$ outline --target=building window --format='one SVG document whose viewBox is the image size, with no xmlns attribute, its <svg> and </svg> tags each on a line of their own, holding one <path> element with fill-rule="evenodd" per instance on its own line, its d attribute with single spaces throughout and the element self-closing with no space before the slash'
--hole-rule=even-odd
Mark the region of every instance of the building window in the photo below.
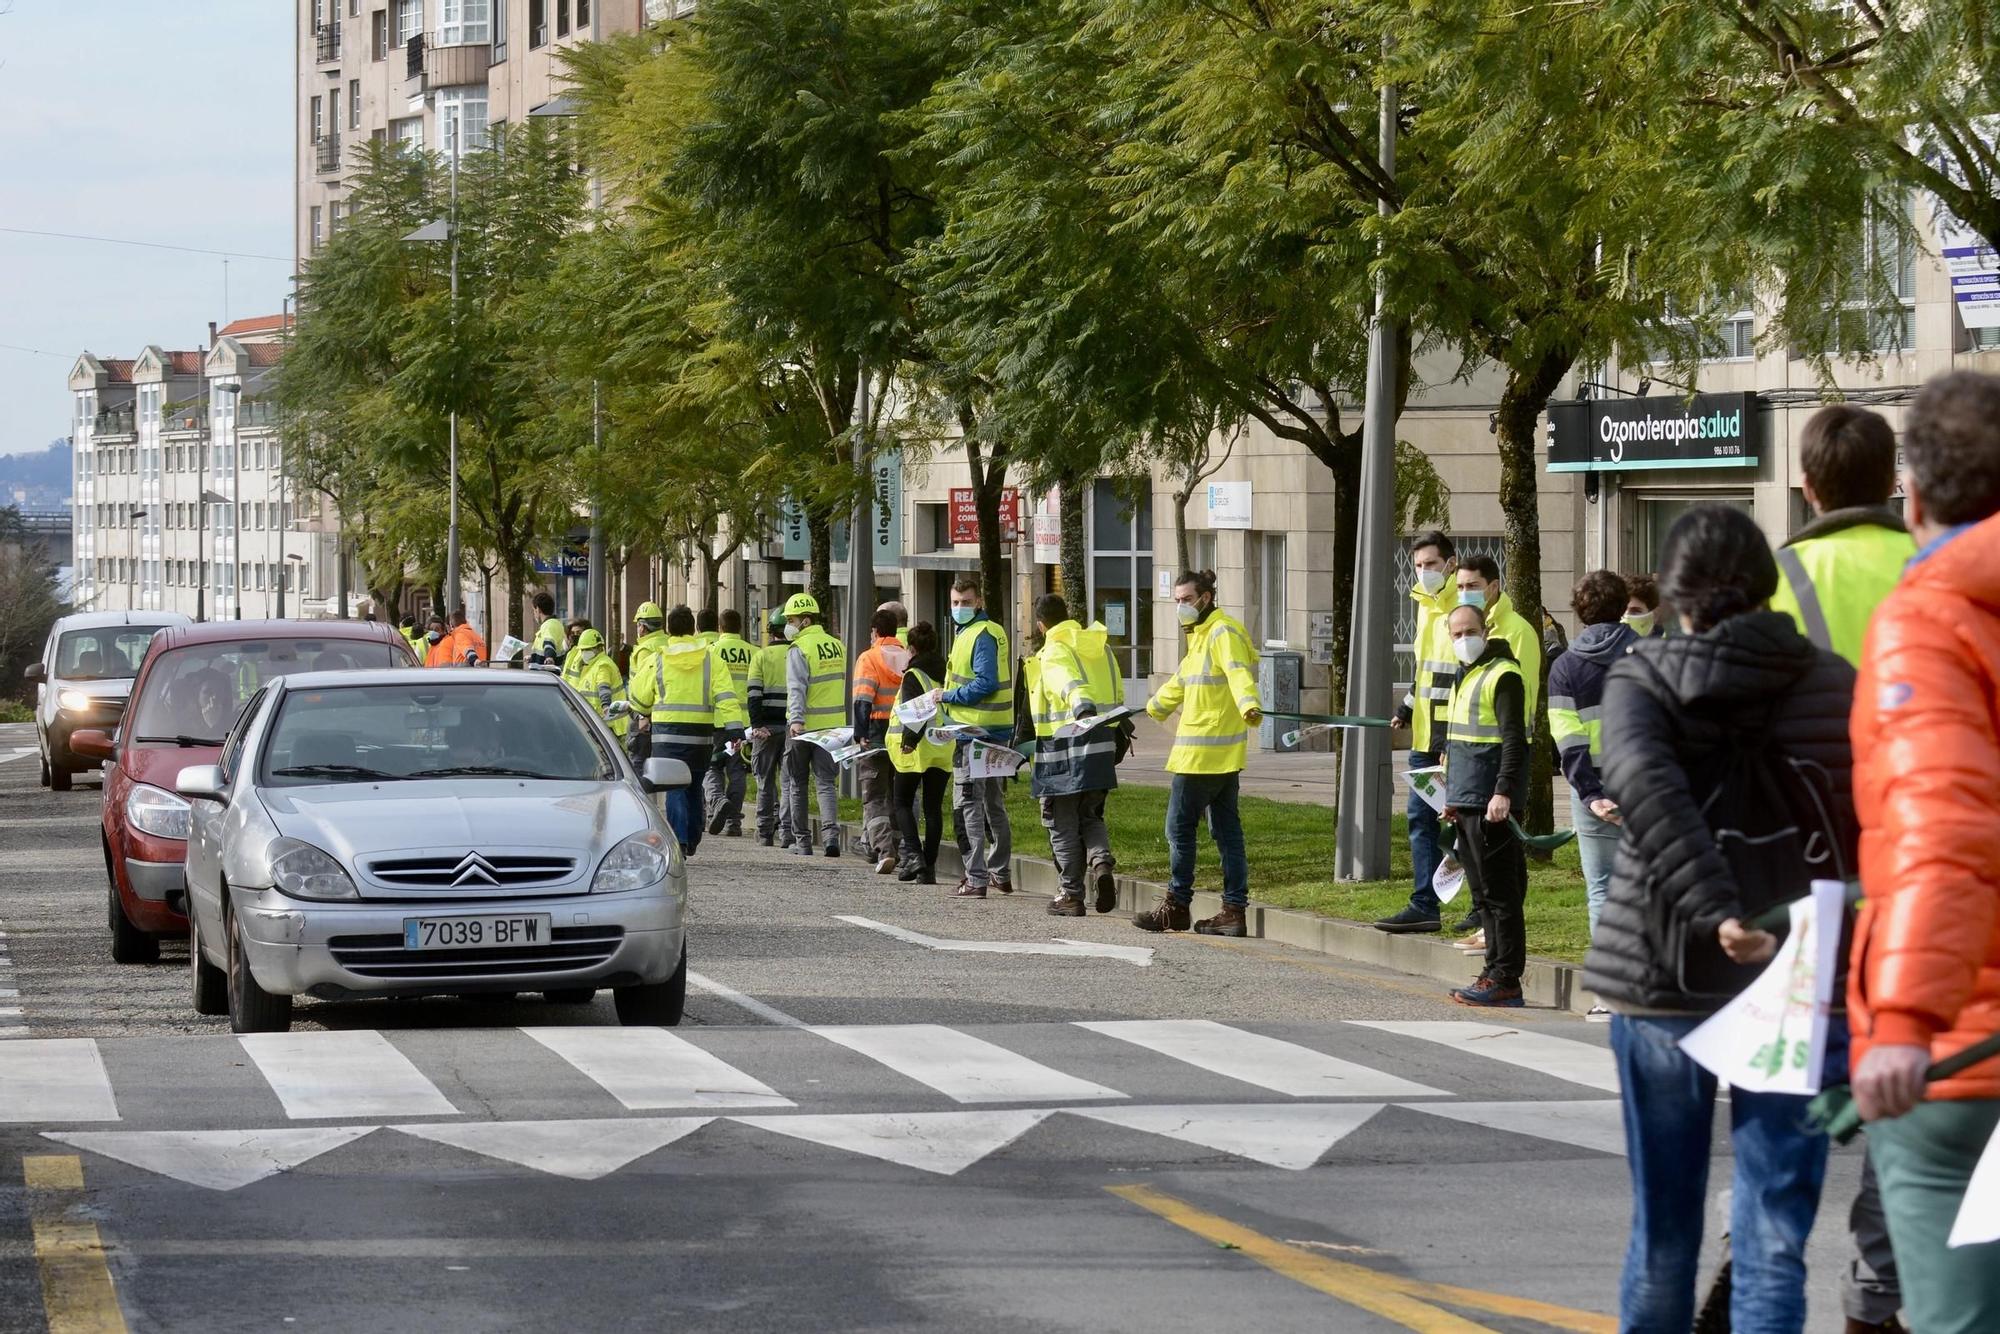
<svg viewBox="0 0 2000 1334">
<path fill-rule="evenodd" d="M 491 0 L 492 18 L 492 50 L 490 56 L 490 63 L 501 63 L 507 59 L 509 30 L 507 7 L 507 0 Z"/>
<path fill-rule="evenodd" d="M 547 9 L 548 0 L 528 0 L 528 32 L 530 48 L 538 48 L 546 44 L 548 40 Z"/>
<path fill-rule="evenodd" d="M 489 43 L 491 36 L 491 19 L 490 0 L 441 0 L 441 14 L 438 32 L 439 44 L 445 46 Z"/>
<path fill-rule="evenodd" d="M 1250 627 L 1253 641 L 1258 644 L 1286 640 L 1288 619 L 1287 586 L 1287 538 L 1281 534 L 1265 534 L 1254 541 L 1251 555 L 1256 564 L 1257 588 L 1255 602 L 1255 623 Z"/>
<path fill-rule="evenodd" d="M 328 122 L 331 127 L 337 130 L 340 124 L 340 103 L 341 93 L 337 87 L 330 90 L 327 95 L 328 107 Z"/>
<path fill-rule="evenodd" d="M 323 222 L 323 211 L 321 205 L 312 205 L 310 209 L 310 251 L 317 252 L 324 243 Z"/>
<path fill-rule="evenodd" d="M 1150 488 L 1139 493 L 1134 504 L 1113 482 L 1099 478 L 1093 486 L 1090 501 L 1090 583 L 1088 603 L 1093 619 L 1104 624 L 1111 649 L 1126 679 L 1142 679 L 1150 675 L 1154 618 L 1152 499 Z M 1073 604 L 1082 603 L 1083 590 L 1064 590 Z"/>
<path fill-rule="evenodd" d="M 311 141 L 316 144 L 322 139 L 325 129 L 325 117 L 324 98 L 318 94 L 311 98 L 310 109 Z"/>
<path fill-rule="evenodd" d="M 340 201 L 334 200 L 328 205 L 328 234 L 329 238 L 337 234 L 340 228 L 342 213 L 342 205 Z"/>
<path fill-rule="evenodd" d="M 360 12 L 360 0 L 348 0 L 348 17 L 358 17 Z"/>
<path fill-rule="evenodd" d="M 358 78 L 349 80 L 348 92 L 349 129 L 359 129 L 361 122 L 361 82 Z"/>
<path fill-rule="evenodd" d="M 1755 315 L 1750 292 L 1717 292 L 1706 298 L 1693 315 L 1682 313 L 1671 299 L 1667 304 L 1665 314 L 1667 323 L 1692 337 L 1700 329 L 1700 361 L 1750 360 L 1755 357 Z M 1657 364 L 1671 361 L 1674 349 L 1662 346 L 1648 359 Z"/>
<path fill-rule="evenodd" d="M 399 151 L 421 153 L 424 148 L 424 123 L 421 115 L 391 121 L 389 128 Z"/>
<path fill-rule="evenodd" d="M 1910 231 L 1911 196 L 1906 193 L 1887 193 L 1871 201 L 1859 252 L 1850 267 L 1854 283 L 1839 315 L 1841 342 L 1879 352 L 1908 351 L 1915 343 L 1915 273 L 1917 244 Z"/>
<path fill-rule="evenodd" d="M 377 10 L 371 14 L 371 56 L 373 61 L 379 62 L 386 59 L 389 36 L 388 10 Z"/>
<path fill-rule="evenodd" d="M 570 13 L 569 0 L 555 0 L 556 14 L 556 36 L 560 38 L 568 35 L 570 31 Z"/>
<path fill-rule="evenodd" d="M 397 0 L 396 42 L 399 47 L 406 47 L 408 43 L 422 34 L 424 23 L 424 0 Z"/>
<path fill-rule="evenodd" d="M 1977 350 L 1987 350 L 2000 349 L 2000 327 L 1987 327 L 1968 330 L 1968 340 L 1970 348 Z"/>
<path fill-rule="evenodd" d="M 582 33 L 590 27 L 590 0 L 576 0 L 575 7 L 575 21 L 577 32 Z"/>
<path fill-rule="evenodd" d="M 484 85 L 442 89 L 438 98 L 438 112 L 444 151 L 449 158 L 460 158 L 464 153 L 477 151 L 486 146 L 487 132 L 488 92 Z"/>
</svg>

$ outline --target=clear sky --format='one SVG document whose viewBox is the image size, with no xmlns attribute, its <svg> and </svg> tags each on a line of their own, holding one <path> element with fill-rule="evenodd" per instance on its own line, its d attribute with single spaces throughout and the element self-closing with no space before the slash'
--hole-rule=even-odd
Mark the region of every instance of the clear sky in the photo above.
<svg viewBox="0 0 2000 1334">
<path fill-rule="evenodd" d="M 37 450 L 69 432 L 68 369 L 79 351 L 129 359 L 146 343 L 191 350 L 204 344 L 208 321 L 279 312 L 291 274 L 293 10 L 290 0 L 203 0 L 174 4 L 129 0 L 0 0 L 0 227 L 81 234 L 287 258 L 230 260 L 225 306 L 223 261 L 219 257 L 0 232 L 0 417 L 0 455 Z"/>
</svg>

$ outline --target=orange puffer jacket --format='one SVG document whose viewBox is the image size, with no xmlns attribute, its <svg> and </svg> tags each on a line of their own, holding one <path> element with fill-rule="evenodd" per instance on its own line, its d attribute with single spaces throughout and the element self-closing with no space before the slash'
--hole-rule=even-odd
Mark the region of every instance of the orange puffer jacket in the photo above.
<svg viewBox="0 0 2000 1334">
<path fill-rule="evenodd" d="M 1928 1045 L 1935 1061 L 2000 1031 L 2000 582 L 2000 516 L 1969 528 L 1912 566 L 1870 622 L 1852 719 L 1864 900 L 1855 936 L 1849 995 L 1856 1061 L 1875 1043 Z M 2000 1057 L 1930 1087 L 1933 1098 L 2000 1098 Z"/>
</svg>

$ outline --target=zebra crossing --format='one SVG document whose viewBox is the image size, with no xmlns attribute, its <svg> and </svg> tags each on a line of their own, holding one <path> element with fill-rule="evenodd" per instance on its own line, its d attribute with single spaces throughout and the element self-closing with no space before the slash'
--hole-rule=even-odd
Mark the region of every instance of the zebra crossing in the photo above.
<svg viewBox="0 0 2000 1334">
<path fill-rule="evenodd" d="M 1298 1171 L 1318 1164 L 1333 1147 L 1385 1116 L 1433 1118 L 1431 1139 L 1462 1140 L 1465 1125 L 1603 1154 L 1623 1152 L 1610 1052 L 1593 1042 L 1481 1022 L 1278 1026 L 1275 1033 L 1207 1020 L 1124 1020 L 961 1028 L 929 1024 L 678 1030 L 574 1026 L 475 1030 L 343 1030 L 169 1039 L 23 1039 L 0 1044 L 0 1131 L 9 1126 L 209 1190 L 236 1189 L 342 1148 L 426 1144 L 578 1180 L 593 1180 L 667 1149 L 696 1154 L 753 1133 L 763 1152 L 838 1152 L 952 1176 L 1034 1135 L 1020 1151 L 1090 1161 L 1106 1156 L 1240 1160 Z"/>
</svg>

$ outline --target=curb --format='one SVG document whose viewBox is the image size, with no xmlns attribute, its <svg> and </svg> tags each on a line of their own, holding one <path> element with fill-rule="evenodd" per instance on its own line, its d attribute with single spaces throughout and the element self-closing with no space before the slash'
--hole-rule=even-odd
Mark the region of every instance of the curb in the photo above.
<svg viewBox="0 0 2000 1334">
<path fill-rule="evenodd" d="M 1366 924 L 1262 904 L 1252 899 L 1245 910 L 1249 936 L 1343 960 L 1376 966 L 1453 986 L 1467 985 L 1475 971 L 1466 955 L 1442 940 L 1381 932 Z M 1582 1015 L 1589 1009 L 1592 997 L 1581 988 L 1582 968 L 1576 964 L 1530 956 L 1520 983 L 1527 1005 Z M 1015 854 L 1011 860 L 1016 891 L 1055 897 L 1060 884 L 1052 860 Z M 1152 904 L 1166 890 L 1163 884 L 1118 874 L 1119 912 L 1132 913 Z M 940 846 L 938 857 L 939 876 L 963 874 L 957 848 L 947 841 Z M 1196 891 L 1192 911 L 1196 917 L 1212 915 L 1222 907 L 1219 893 Z M 844 850 L 852 852 L 860 843 L 861 827 L 844 821 L 840 825 Z"/>
</svg>

